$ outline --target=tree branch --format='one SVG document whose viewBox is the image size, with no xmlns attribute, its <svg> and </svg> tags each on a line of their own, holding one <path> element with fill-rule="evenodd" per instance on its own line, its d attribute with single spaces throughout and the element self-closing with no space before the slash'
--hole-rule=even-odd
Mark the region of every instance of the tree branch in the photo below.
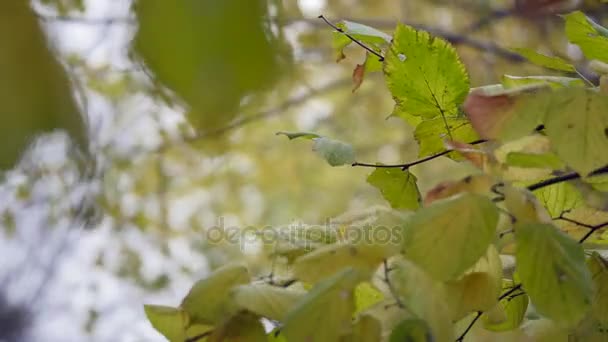
<svg viewBox="0 0 608 342">
<path fill-rule="evenodd" d="M 426 31 L 435 36 L 440 37 L 455 45 L 465 45 L 477 50 L 490 53 L 507 60 L 518 63 L 528 61 L 520 55 L 496 44 L 492 42 L 478 40 L 465 35 L 422 24 L 402 22 L 417 29 Z M 380 19 L 345 18 L 345 20 L 356 22 L 382 30 L 393 30 L 397 24 L 397 21 Z M 304 18 L 297 18 L 283 21 L 282 23 L 287 24 L 294 22 L 305 22 L 308 24 L 319 27 L 322 23 Z"/>
<path fill-rule="evenodd" d="M 594 233 L 600 229 L 608 226 L 608 222 L 606 222 L 590 227 L 589 231 L 579 240 L 579 243 L 583 243 Z"/>
<path fill-rule="evenodd" d="M 318 88 L 312 89 L 306 93 L 293 97 L 270 109 L 253 115 L 240 117 L 234 120 L 229 124 L 223 127 L 213 130 L 198 133 L 192 136 L 186 137 L 177 143 L 191 143 L 218 136 L 225 134 L 230 131 L 259 120 L 281 115 L 285 114 L 292 107 L 304 104 L 314 97 L 340 88 L 352 84 L 352 80 L 348 78 L 336 80 Z M 155 152 L 160 153 L 174 146 L 174 143 L 160 146 Z"/>
<path fill-rule="evenodd" d="M 528 190 L 533 191 L 552 185 L 564 182 L 571 180 L 580 179 L 581 175 L 575 172 L 570 172 L 564 174 L 535 183 L 527 187 Z M 586 176 L 590 177 L 594 176 L 608 173 L 608 165 L 603 167 L 602 167 L 593 171 Z"/>
<path fill-rule="evenodd" d="M 409 169 L 411 167 L 432 160 L 450 153 L 456 150 L 452 149 L 448 149 L 441 152 L 409 163 L 401 164 L 391 164 L 387 165 L 383 164 L 375 164 L 355 162 L 350 166 L 357 167 L 363 167 L 386 168 L 400 168 L 404 171 Z M 473 145 L 484 143 L 488 140 L 480 139 L 468 144 Z"/>
</svg>

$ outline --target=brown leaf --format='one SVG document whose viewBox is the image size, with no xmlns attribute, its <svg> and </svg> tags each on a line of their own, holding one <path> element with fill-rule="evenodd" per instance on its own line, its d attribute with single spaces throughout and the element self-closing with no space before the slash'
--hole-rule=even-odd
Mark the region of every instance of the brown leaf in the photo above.
<svg viewBox="0 0 608 342">
<path fill-rule="evenodd" d="M 425 206 L 428 205 L 437 200 L 447 198 L 460 193 L 466 192 L 480 194 L 489 194 L 492 186 L 495 182 L 493 178 L 487 175 L 476 175 L 468 176 L 459 181 L 446 181 L 439 184 L 427 192 L 423 202 Z"/>
<path fill-rule="evenodd" d="M 516 123 L 515 129 L 520 131 L 514 133 L 521 134 L 521 130 L 530 128 L 530 134 L 536 126 L 528 127 L 527 126 L 536 124 L 536 121 L 545 110 L 542 106 L 544 102 L 538 100 L 534 108 L 528 106 L 530 100 L 542 95 L 544 91 L 551 90 L 548 84 L 533 84 L 505 90 L 493 87 L 486 87 L 473 90 L 468 96 L 463 106 L 465 112 L 471 124 L 480 137 L 487 139 L 496 139 L 504 136 L 505 129 L 513 128 Z M 510 132 L 512 138 L 514 132 Z"/>
<path fill-rule="evenodd" d="M 352 91 L 353 93 L 358 90 L 362 83 L 364 78 L 365 72 L 365 64 L 357 64 L 357 65 L 353 71 L 352 78 L 354 86 Z"/>
<path fill-rule="evenodd" d="M 470 144 L 465 143 L 452 140 L 445 141 L 446 148 L 459 152 L 463 157 L 469 161 L 478 168 L 483 170 L 485 165 L 488 158 L 486 153 L 475 146 Z"/>
<path fill-rule="evenodd" d="M 496 139 L 500 125 L 506 118 L 507 111 L 512 108 L 514 101 L 508 94 L 490 95 L 486 95 L 483 91 L 477 90 L 469 94 L 464 103 L 464 109 L 475 131 L 484 139 Z"/>
</svg>

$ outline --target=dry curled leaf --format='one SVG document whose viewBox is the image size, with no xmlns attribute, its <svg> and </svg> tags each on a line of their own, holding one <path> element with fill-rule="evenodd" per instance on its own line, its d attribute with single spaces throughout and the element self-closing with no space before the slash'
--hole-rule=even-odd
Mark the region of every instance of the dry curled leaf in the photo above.
<svg viewBox="0 0 608 342">
<path fill-rule="evenodd" d="M 365 71 L 365 64 L 357 64 L 357 65 L 353 71 L 352 77 L 353 83 L 354 86 L 352 91 L 353 93 L 357 91 L 361 85 L 364 79 Z"/>
</svg>

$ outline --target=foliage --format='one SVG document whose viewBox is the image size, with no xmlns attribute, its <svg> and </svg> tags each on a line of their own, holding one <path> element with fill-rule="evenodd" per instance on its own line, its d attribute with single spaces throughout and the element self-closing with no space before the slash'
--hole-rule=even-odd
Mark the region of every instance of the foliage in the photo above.
<svg viewBox="0 0 608 342">
<path fill-rule="evenodd" d="M 397 165 L 357 163 L 351 146 L 313 133 L 281 133 L 288 137 L 314 140 L 314 150 L 333 166 L 349 165 L 375 168 L 366 180 L 379 191 L 398 214 L 392 228 L 378 222 L 365 228 L 349 226 L 327 227 L 325 232 L 336 238 L 320 240 L 307 235 L 297 240 L 309 247 L 293 259 L 273 255 L 271 275 L 251 282 L 246 269 L 238 265 L 220 269 L 196 285 L 179 308 L 147 307 L 153 325 L 172 341 L 179 341 L 197 324 L 214 326 L 197 340 L 209 339 L 230 324 L 237 336 L 257 336 L 259 319 L 266 318 L 276 326 L 269 339 L 283 338 L 289 341 L 448 341 L 506 332 L 531 338 L 601 336 L 606 334 L 605 294 L 607 261 L 597 253 L 587 256 L 584 251 L 593 234 L 607 224 L 587 224 L 581 210 L 606 210 L 594 204 L 608 195 L 597 182 L 608 169 L 608 96 L 595 86 L 569 76 L 505 76 L 501 84 L 470 90 L 469 77 L 451 44 L 422 30 L 399 23 L 391 40 L 381 32 L 353 22 L 338 23 L 334 44 L 340 60 L 344 58 L 342 49 L 353 41 L 367 49 L 367 59 L 376 53 L 382 55 L 382 69 L 396 105 L 393 114 L 412 124 L 420 149 L 421 161 Z M 441 156 L 474 165 L 478 170 L 461 181 L 438 183 L 422 200 L 415 175 L 408 168 Z M 565 16 L 567 37 L 589 58 L 604 61 L 604 29 L 577 12 Z M 541 66 L 569 73 L 577 70 L 569 62 L 525 50 L 515 50 Z M 572 232 L 562 228 L 573 223 L 588 232 L 577 240 Z M 515 258 L 515 270 L 502 262 Z M 275 268 L 275 262 L 285 266 L 282 272 Z"/>
<path fill-rule="evenodd" d="M 265 23 L 260 20 L 266 13 L 266 3 L 260 0 L 248 1 L 244 4 L 229 1 L 218 5 L 211 2 L 198 3 L 185 1 L 176 3 L 158 0 L 138 2 L 136 8 L 139 26 L 135 41 L 136 50 L 160 82 L 175 92 L 188 106 L 190 120 L 196 127 L 208 130 L 217 129 L 229 122 L 237 113 L 238 105 L 244 97 L 268 88 L 286 68 L 287 57 L 278 50 L 280 45 L 270 40 Z M 224 40 L 241 42 L 239 44 L 226 44 Z M 209 33 L 222 32 L 221 36 Z"/>
<path fill-rule="evenodd" d="M 26 1 L 4 2 L 0 5 L 0 39 L 4 53 L 0 54 L 0 100 L 3 104 L 0 108 L 0 168 L 4 170 L 12 167 L 36 135 L 53 131 L 57 129 L 64 129 L 79 143 L 82 149 L 86 150 L 85 128 L 75 102 L 71 95 L 68 77 L 47 46 L 43 31 Z M 21 32 L 29 38 L 24 40 L 13 32 Z"/>
<path fill-rule="evenodd" d="M 6 236 L 16 236 L 26 221 L 20 206 L 40 209 L 40 202 L 58 210 L 44 225 L 54 226 L 69 214 L 92 223 L 95 219 L 81 193 L 93 171 L 93 194 L 111 225 L 120 229 L 122 241 L 106 249 L 95 262 L 100 268 L 120 258 L 117 273 L 154 292 L 172 282 L 175 268 L 184 280 L 193 278 L 193 250 L 205 256 L 213 272 L 196 283 L 177 307 L 146 305 L 144 310 L 151 324 L 170 341 L 360 341 L 541 340 L 545 339 L 604 340 L 607 328 L 605 243 L 599 233 L 608 226 L 607 163 L 608 30 L 581 12 L 567 13 L 553 2 L 518 1 L 507 14 L 527 23 L 548 12 L 565 14 L 542 24 L 545 35 L 553 25 L 561 25 L 571 45 L 568 53 L 547 53 L 552 36 L 538 44 L 527 37 L 518 41 L 536 48 L 501 49 L 507 42 L 499 29 L 492 29 L 498 45 L 459 33 L 461 19 L 477 15 L 437 1 L 402 5 L 405 10 L 413 6 L 461 12 L 449 30 L 405 24 L 387 26 L 382 20 L 368 20 L 367 25 L 345 20 L 333 26 L 333 41 L 322 25 L 313 25 L 288 1 L 215 2 L 138 0 L 127 18 L 93 19 L 84 25 L 128 25 L 134 38 L 124 57 L 133 63 L 118 71 L 92 58 L 50 49 L 39 22 L 64 21 L 69 26 L 87 21 L 88 2 L 80 0 L 40 0 L 30 9 L 25 3 L 7 2 L 3 7 L 0 97 L 4 143 L 0 151 L 0 168 L 10 168 L 37 134 L 64 128 L 82 149 L 95 151 L 87 170 L 45 159 L 30 150 L 15 170 L 5 173 L 3 218 Z M 347 213 L 320 226 L 308 225 L 260 229 L 248 227 L 217 245 L 205 229 L 210 217 L 240 212 L 247 223 L 281 224 L 295 214 L 316 220 L 348 209 Z M 113 145 L 99 127 L 131 132 L 133 113 L 148 110 L 141 96 L 156 104 L 144 134 L 155 143 L 122 149 Z M 315 54 L 331 43 L 338 62 L 350 65 L 358 50 L 361 59 L 340 74 L 352 72 L 353 94 L 346 79 L 316 88 L 317 81 L 341 68 L 300 63 L 311 47 Z M 87 99 L 100 95 L 118 111 L 109 126 L 86 113 Z M 290 111 L 314 96 L 333 101 L 332 120 L 325 120 L 324 111 L 302 113 Z M 140 256 L 132 242 L 141 236 L 161 246 L 154 257 Z M 179 207 L 196 191 L 206 204 L 183 216 Z M 336 1 L 328 12 L 356 18 L 345 3 Z M 411 157 L 417 145 L 420 159 L 399 164 L 385 164 L 384 159 Z M 505 65 L 492 57 L 494 53 L 521 65 L 503 76 Z M 312 140 L 285 144 L 270 133 L 285 129 L 288 139 Z M 265 124 L 220 136 L 257 119 Z M 285 113 L 299 114 L 293 122 L 270 118 Z M 289 45 L 283 33 L 286 25 L 298 28 L 297 40 L 289 29 Z M 455 47 L 451 44 L 468 46 L 483 52 L 483 57 Z M 183 256 L 180 266 L 163 264 L 176 255 Z M 270 209 L 257 206 L 260 193 L 268 199 Z M 594 12 L 596 0 L 576 3 Z M 360 209 L 384 198 L 386 206 Z M 324 168 L 317 157 L 342 168 Z M 144 275 L 150 269 L 164 268 L 159 275 Z M 359 158 L 378 158 L 384 162 L 364 163 Z M 474 9 L 487 2 L 465 2 Z M 586 59 L 576 59 L 576 44 Z M 227 262 L 243 257 L 247 265 Z M 373 1 L 359 1 L 367 11 Z M 79 111 L 70 91 L 78 94 Z M 44 237 L 32 249 L 47 245 Z M 217 146 L 232 150 L 218 155 Z M 500 84 L 470 88 L 499 80 Z M 303 152 L 311 143 L 314 154 Z M 121 256 L 113 258 L 109 248 Z"/>
</svg>

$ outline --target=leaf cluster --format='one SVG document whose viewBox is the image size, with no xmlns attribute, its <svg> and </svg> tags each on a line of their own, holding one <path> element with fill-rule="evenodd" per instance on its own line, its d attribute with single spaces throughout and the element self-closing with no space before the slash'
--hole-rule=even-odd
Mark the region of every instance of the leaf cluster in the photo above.
<svg viewBox="0 0 608 342">
<path fill-rule="evenodd" d="M 339 59 L 345 58 L 341 49 L 354 41 L 374 52 L 366 57 L 380 63 L 387 85 L 395 101 L 394 115 L 413 125 L 423 163 L 443 155 L 476 166 L 477 172 L 461 180 L 441 182 L 422 196 L 410 163 L 390 165 L 358 163 L 352 146 L 314 133 L 282 133 L 290 139 L 302 138 L 313 140 L 313 149 L 332 166 L 350 164 L 375 168 L 366 181 L 378 189 L 391 208 L 366 227 L 340 226 L 319 232 L 305 231 L 294 240 L 278 242 L 272 259 L 282 261 L 284 279 L 277 280 L 274 267 L 270 277 L 252 276 L 245 266 L 226 266 L 195 284 L 178 308 L 147 306 L 146 311 L 152 324 L 171 341 L 218 341 L 285 340 L 290 342 L 321 341 L 460 341 L 471 338 L 524 340 L 554 337 L 578 341 L 607 338 L 608 260 L 590 248 L 598 246 L 597 233 L 608 223 L 587 221 L 592 216 L 608 220 L 608 196 L 605 175 L 608 171 L 608 95 L 603 84 L 596 85 L 576 76 L 576 67 L 568 61 L 526 50 L 515 50 L 535 64 L 567 73 L 562 76 L 506 75 L 501 83 L 471 90 L 468 75 L 454 48 L 446 41 L 400 23 L 391 38 L 381 31 L 346 21 L 336 25 L 335 45 Z M 608 60 L 605 29 L 577 12 L 564 16 L 567 35 L 600 70 Z M 262 326 L 262 319 L 275 327 L 269 335 Z"/>
</svg>

